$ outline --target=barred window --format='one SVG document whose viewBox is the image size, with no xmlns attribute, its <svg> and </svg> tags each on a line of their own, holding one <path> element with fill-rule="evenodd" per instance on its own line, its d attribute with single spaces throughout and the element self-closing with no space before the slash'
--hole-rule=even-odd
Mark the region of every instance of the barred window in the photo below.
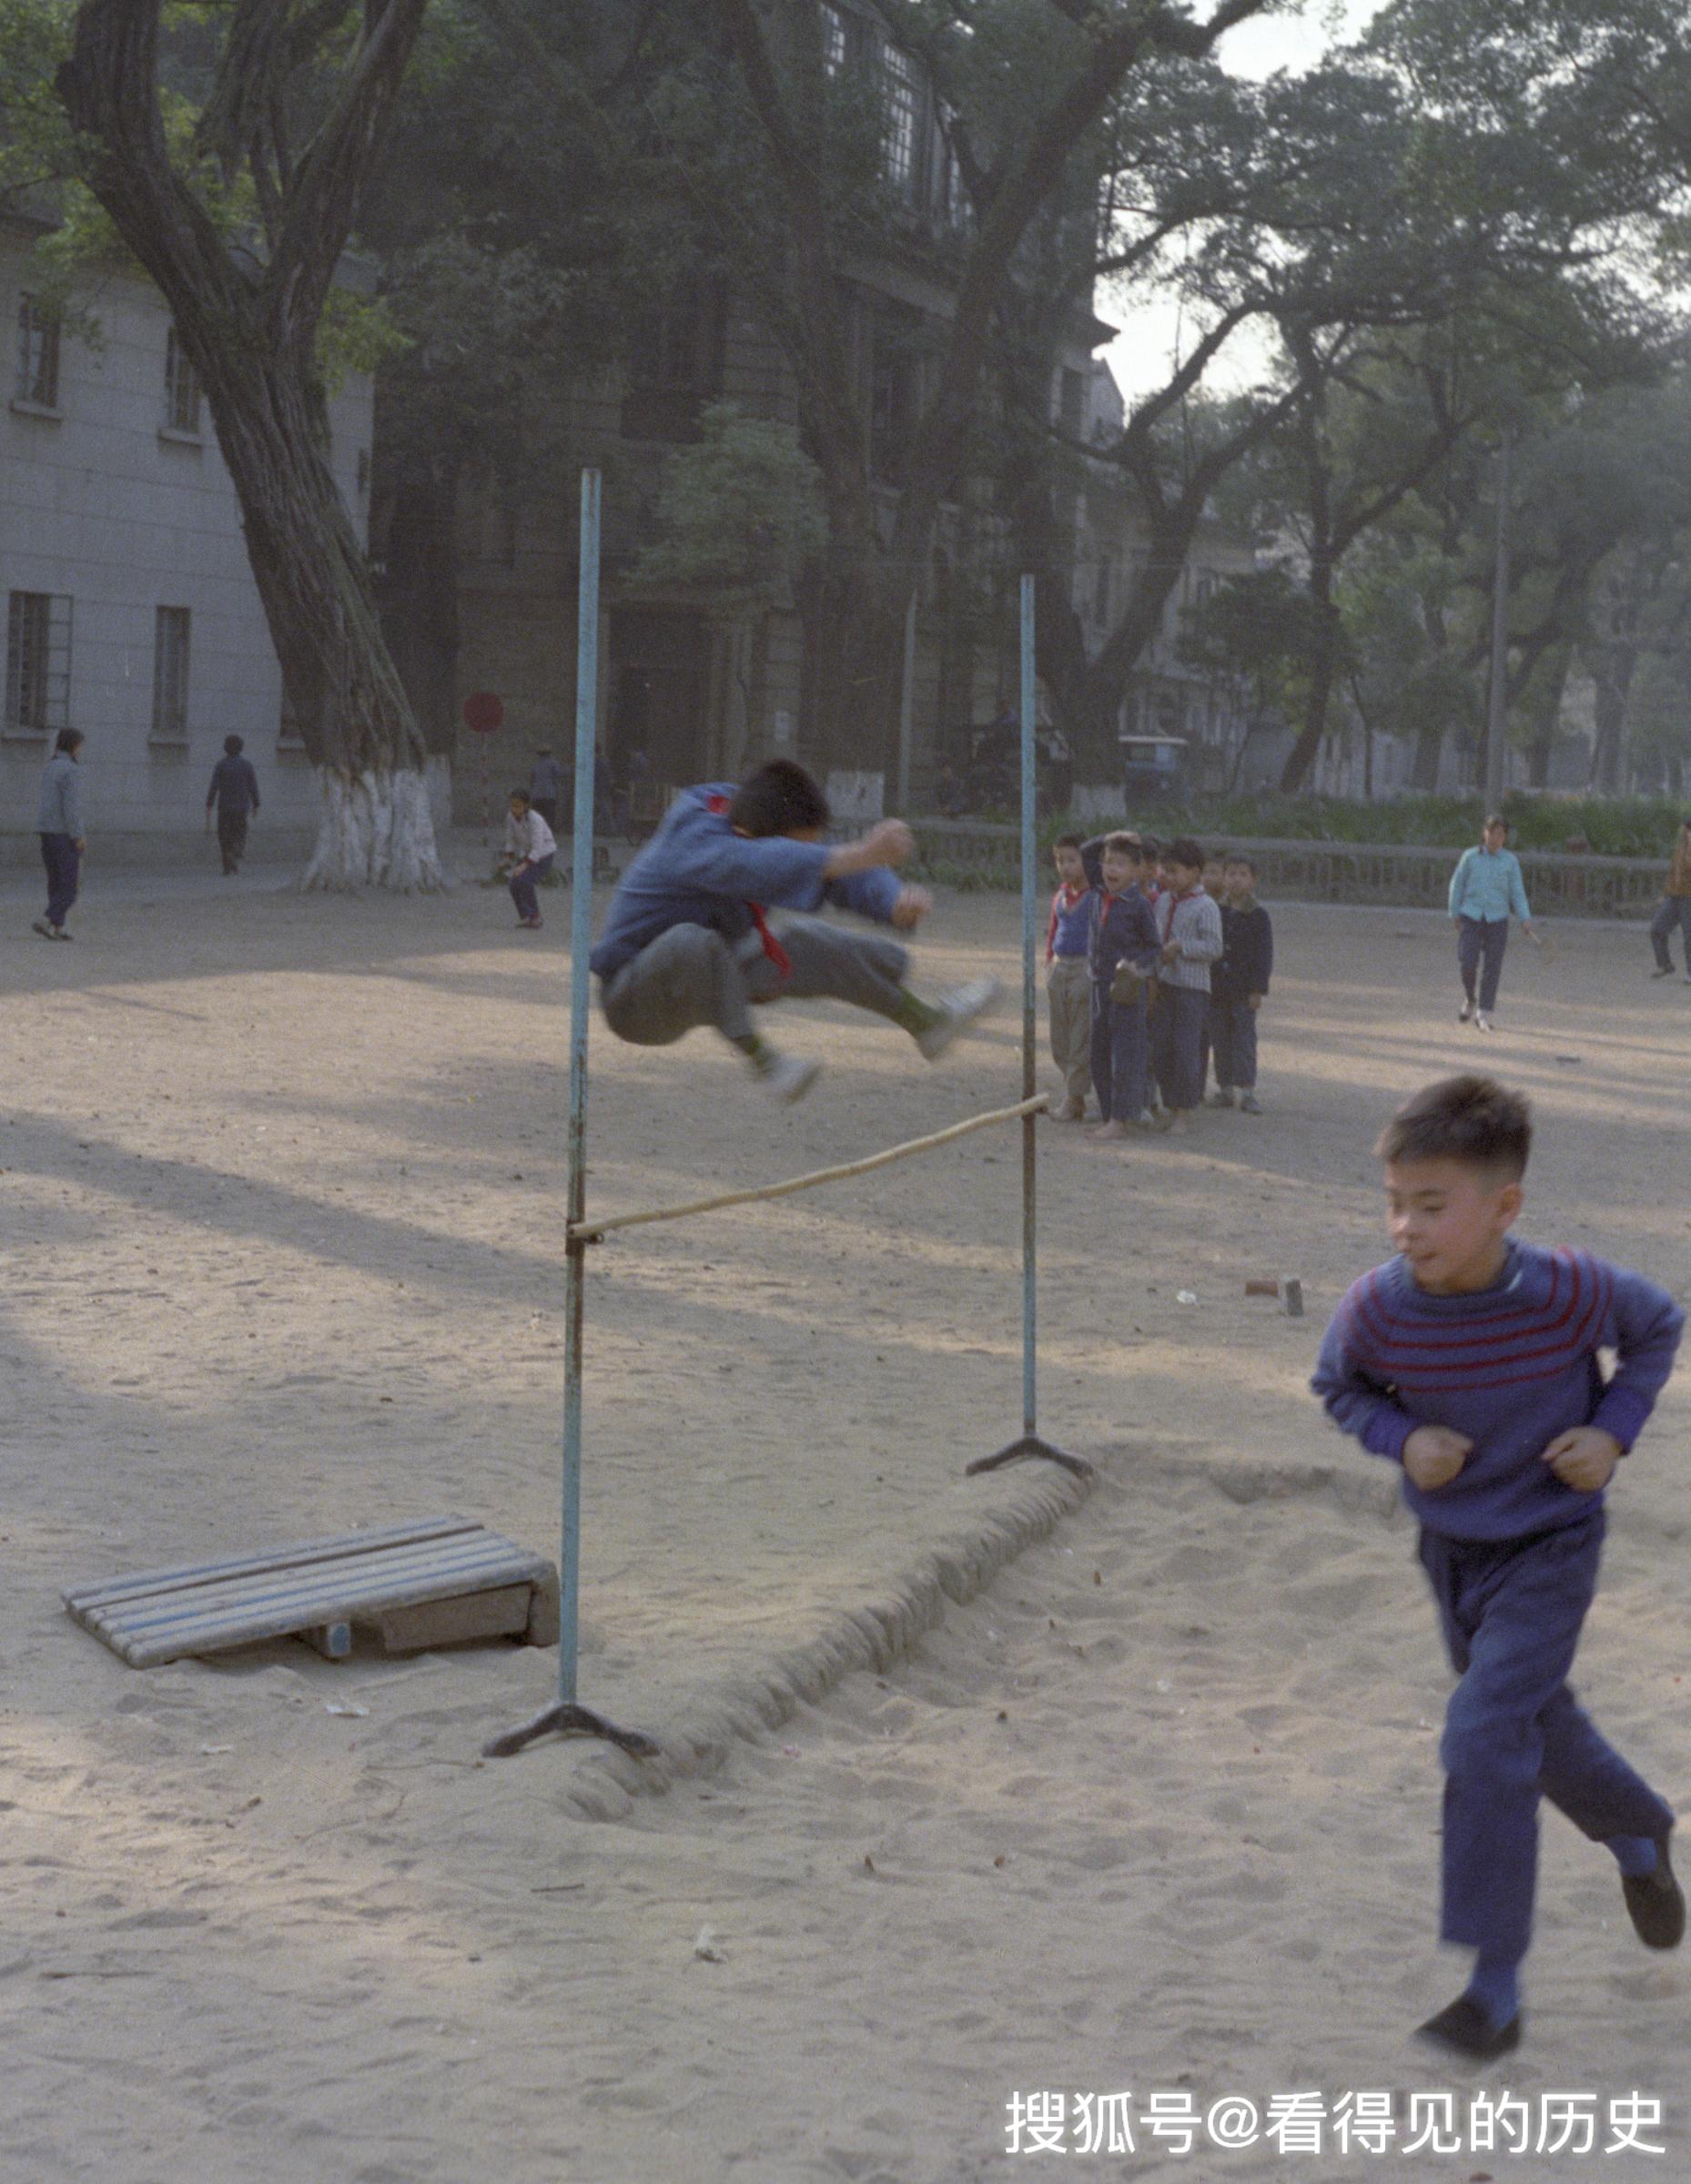
<svg viewBox="0 0 1691 2184">
<path fill-rule="evenodd" d="M 60 329 L 58 317 L 33 295 L 20 296 L 17 320 L 15 399 L 52 410 L 58 406 Z"/>
<path fill-rule="evenodd" d="M 5 714 L 0 731 L 8 735 L 37 736 L 54 733 L 69 724 L 69 696 L 72 602 L 68 596 L 15 592 L 9 593 Z"/>
<path fill-rule="evenodd" d="M 911 59 L 895 46 L 887 46 L 883 53 L 886 85 L 886 133 L 883 148 L 884 168 L 887 181 L 904 197 L 914 196 L 916 183 L 920 104 L 916 73 Z"/>
<path fill-rule="evenodd" d="M 153 710 L 150 741 L 157 743 L 182 743 L 187 741 L 187 704 L 189 665 L 190 611 L 185 607 L 160 607 L 157 609 Z"/>
<path fill-rule="evenodd" d="M 167 333 L 166 367 L 164 425 L 167 430 L 188 435 L 199 435 L 201 392 L 197 377 L 174 327 Z"/>
</svg>

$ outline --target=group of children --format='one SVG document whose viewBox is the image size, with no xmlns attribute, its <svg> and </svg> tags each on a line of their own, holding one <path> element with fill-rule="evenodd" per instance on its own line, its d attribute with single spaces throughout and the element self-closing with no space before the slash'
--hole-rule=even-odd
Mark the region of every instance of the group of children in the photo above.
<svg viewBox="0 0 1691 2184">
<path fill-rule="evenodd" d="M 1100 1120 L 1095 1140 L 1121 1140 L 1134 1129 L 1184 1130 L 1202 1098 L 1211 1060 L 1218 1084 L 1210 1104 L 1257 1114 L 1257 1016 L 1269 989 L 1273 956 L 1272 920 L 1256 898 L 1255 864 L 1240 852 L 1209 859 L 1195 841 L 1181 835 L 1164 845 L 1131 831 L 1119 831 L 1086 840 L 1067 833 L 1053 846 L 1058 880 L 1046 941 L 1050 1045 L 1066 1087 L 1059 1119 L 1084 1120 L 1089 1092 L 1096 1093 Z"/>
<path fill-rule="evenodd" d="M 1420 2033 L 1466 2061 L 1499 2058 L 1520 2042 L 1519 1971 L 1533 1925 L 1539 1802 L 1546 1798 L 1615 1860 L 1626 1916 L 1645 1946 L 1666 1951 L 1683 1939 L 1686 1905 L 1670 1861 L 1673 1809 L 1601 1736 L 1565 1682 L 1597 1578 L 1606 1487 L 1671 1373 L 1684 1316 L 1663 1288 L 1580 1250 L 1548 1250 L 1514 1239 L 1532 1134 L 1526 1100 L 1488 1078 L 1465 1075 L 1427 1087 L 1400 1108 L 1380 1140 L 1393 1257 L 1346 1293 L 1323 1341 L 1312 1384 L 1335 1424 L 1400 1470 L 1456 1681 L 1443 1728 L 1443 1939 L 1474 1951 L 1469 1983 Z M 751 1006 L 786 998 L 842 997 L 900 1025 L 931 1059 L 990 1002 L 990 980 L 926 1003 L 909 990 L 903 946 L 800 915 L 771 927 L 768 905 L 807 911 L 828 900 L 893 928 L 912 928 L 932 905 L 925 891 L 893 876 L 915 845 L 903 823 L 884 820 L 856 844 L 825 845 L 826 798 L 802 767 L 775 760 L 740 783 L 685 791 L 623 880 L 592 960 L 609 1028 L 633 1044 L 665 1045 L 698 1025 L 714 1026 L 777 1097 L 796 1099 L 815 1078 L 815 1065 L 778 1055 L 752 1026 Z M 1157 1120 L 1152 1086 L 1172 1128 L 1200 1102 L 1209 1046 L 1220 1102 L 1255 1111 L 1255 1015 L 1269 988 L 1273 940 L 1249 857 L 1220 859 L 1219 904 L 1200 846 L 1185 836 L 1161 846 L 1126 832 L 1056 844 L 1058 881 L 1049 935 L 1051 1030 L 1073 1119 L 1083 1115 L 1089 1078 L 1110 1137 Z M 514 850 L 527 863 L 537 846 L 513 801 Z"/>
</svg>

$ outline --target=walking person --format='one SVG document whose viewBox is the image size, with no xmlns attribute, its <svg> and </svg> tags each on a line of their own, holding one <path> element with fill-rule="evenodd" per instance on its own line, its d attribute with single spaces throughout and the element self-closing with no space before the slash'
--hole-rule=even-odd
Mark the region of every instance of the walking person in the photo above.
<svg viewBox="0 0 1691 2184">
<path fill-rule="evenodd" d="M 1509 823 L 1494 814 L 1484 821 L 1481 844 L 1463 852 L 1453 873 L 1449 890 L 1449 915 L 1459 926 L 1458 960 L 1464 997 L 1458 1019 L 1487 1033 L 1494 1029 L 1495 1006 L 1512 915 L 1520 921 L 1523 930 L 1538 945 L 1518 859 L 1507 846 Z"/>
<path fill-rule="evenodd" d="M 214 768 L 206 803 L 207 827 L 209 831 L 214 804 L 217 810 L 217 831 L 224 876 L 234 875 L 246 851 L 249 820 L 259 810 L 260 801 L 257 774 L 250 762 L 243 756 L 243 737 L 233 733 L 224 739 L 224 756 Z"/>
<path fill-rule="evenodd" d="M 1650 938 L 1656 958 L 1655 977 L 1672 976 L 1674 966 L 1668 941 L 1676 925 L 1681 934 L 1686 983 L 1691 983 L 1691 814 L 1681 820 L 1663 897 L 1650 926 Z"/>
<path fill-rule="evenodd" d="M 81 857 L 85 850 L 77 753 L 86 740 L 78 730 L 60 729 L 53 753 L 43 772 L 35 822 L 47 880 L 47 899 L 44 915 L 32 923 L 34 931 L 49 940 L 69 941 L 72 937 L 64 924 L 77 896 Z"/>
</svg>

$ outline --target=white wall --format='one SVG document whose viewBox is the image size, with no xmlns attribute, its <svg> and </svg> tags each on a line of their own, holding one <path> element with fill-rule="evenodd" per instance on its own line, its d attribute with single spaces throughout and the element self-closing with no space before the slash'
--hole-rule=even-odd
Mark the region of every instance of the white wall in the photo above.
<svg viewBox="0 0 1691 2184">
<path fill-rule="evenodd" d="M 30 414 L 15 399 L 17 307 L 29 284 L 27 238 L 0 231 L 0 612 L 12 591 L 68 595 L 74 602 L 68 722 L 86 734 L 84 798 L 88 834 L 169 834 L 199 827 L 209 774 L 227 733 L 240 733 L 259 776 L 266 828 L 314 826 L 319 804 L 315 776 L 300 753 L 277 754 L 281 710 L 280 674 L 248 562 L 236 498 L 202 400 L 200 441 L 189 445 L 162 433 L 168 312 L 155 290 L 139 280 L 106 276 L 90 298 L 102 331 L 97 345 L 63 337 L 56 418 Z M 156 608 L 187 607 L 191 614 L 187 750 L 150 748 Z M 359 487 L 359 457 L 370 448 L 373 396 L 368 379 L 351 379 L 331 403 L 335 474 L 362 537 L 369 497 Z M 0 736 L 0 834 L 31 833 L 44 741 Z"/>
</svg>

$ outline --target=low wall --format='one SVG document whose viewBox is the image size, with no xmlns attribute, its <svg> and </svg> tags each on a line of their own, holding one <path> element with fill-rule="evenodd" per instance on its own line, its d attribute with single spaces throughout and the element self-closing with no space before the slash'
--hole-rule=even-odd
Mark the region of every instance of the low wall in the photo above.
<svg viewBox="0 0 1691 2184">
<path fill-rule="evenodd" d="M 1450 879 L 1461 852 L 1453 849 L 1306 840 L 1261 839 L 1230 835 L 1220 841 L 1211 836 L 1207 845 L 1242 851 L 1254 858 L 1264 894 L 1284 899 L 1445 909 Z M 1535 915 L 1631 917 L 1647 915 L 1662 895 L 1667 860 L 1531 851 L 1519 853 L 1528 896 Z M 1019 887 L 1019 830 L 1014 825 L 962 820 L 923 819 L 915 823 L 922 869 L 930 876 L 954 885 Z"/>
</svg>

